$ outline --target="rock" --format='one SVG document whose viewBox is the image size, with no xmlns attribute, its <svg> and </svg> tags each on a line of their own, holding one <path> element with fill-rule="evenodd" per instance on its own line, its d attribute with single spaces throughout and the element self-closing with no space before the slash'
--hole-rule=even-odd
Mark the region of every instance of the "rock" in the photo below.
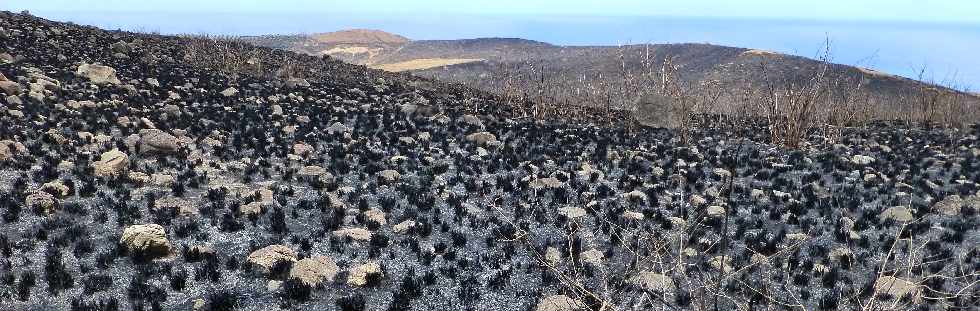
<svg viewBox="0 0 980 311">
<path fill-rule="evenodd" d="M 397 182 L 400 178 L 400 173 L 394 170 L 385 170 L 378 173 L 379 181 L 383 182 L 384 183 L 393 183 Z"/>
<path fill-rule="evenodd" d="M 151 259 L 164 257 L 169 255 L 172 248 L 170 243 L 162 226 L 155 224 L 148 224 L 144 225 L 134 225 L 126 228 L 123 233 L 120 241 L 122 245 L 134 255 Z"/>
<path fill-rule="evenodd" d="M 696 194 L 692 194 L 689 198 L 688 202 L 692 205 L 690 206 L 698 207 L 702 206 L 708 203 L 708 202 L 705 198 L 700 195 Z"/>
<path fill-rule="evenodd" d="M 897 222 L 908 222 L 912 220 L 913 216 L 911 212 L 907 207 L 901 206 L 895 206 L 887 209 L 878 216 L 884 220 L 889 219 L 893 220 Z"/>
<path fill-rule="evenodd" d="M 247 262 L 255 267 L 258 271 L 264 275 L 272 273 L 274 269 L 284 264 L 288 264 L 296 261 L 297 255 L 295 251 L 284 245 L 274 244 L 257 250 L 248 255 Z"/>
<path fill-rule="evenodd" d="M 146 83 L 154 87 L 160 87 L 160 84 L 158 80 L 154 78 L 148 78 L 144 81 L 146 81 Z"/>
<path fill-rule="evenodd" d="M 206 306 L 206 302 L 203 298 L 198 298 L 193 301 L 192 310 L 195 311 L 203 311 Z"/>
<path fill-rule="evenodd" d="M 18 96 L 22 89 L 21 85 L 19 83 L 12 81 L 0 81 L 0 90 L 3 90 L 4 93 L 10 96 Z M 9 103 L 9 98 L 8 101 Z"/>
<path fill-rule="evenodd" d="M 236 96 L 239 92 L 236 88 L 232 87 L 229 87 L 219 93 L 225 97 L 231 97 Z"/>
<path fill-rule="evenodd" d="M 642 221 L 645 217 L 646 216 L 642 213 L 630 211 L 624 211 L 623 214 L 623 218 L 630 220 L 638 221 Z"/>
<path fill-rule="evenodd" d="M 107 66 L 91 64 L 82 64 L 77 69 L 75 74 L 81 77 L 87 78 L 91 83 L 99 85 L 110 84 L 122 84 L 116 75 L 116 70 Z"/>
<path fill-rule="evenodd" d="M 43 214 L 48 215 L 54 212 L 54 211 L 57 206 L 57 200 L 52 194 L 42 191 L 37 191 L 28 195 L 25 200 L 25 206 L 30 209 L 35 210 L 40 210 Z"/>
<path fill-rule="evenodd" d="M 583 251 L 580 255 L 582 262 L 595 266 L 602 266 L 604 258 L 604 254 L 602 251 L 595 249 L 590 249 L 592 250 Z"/>
<path fill-rule="evenodd" d="M 100 177 L 109 177 L 120 176 L 128 167 L 129 163 L 129 159 L 127 155 L 117 149 L 114 149 L 102 154 L 99 161 L 92 162 L 95 176 Z"/>
<path fill-rule="evenodd" d="M 327 134 L 342 133 L 349 132 L 350 130 L 348 127 L 343 124 L 339 122 L 335 122 L 325 130 L 329 133 Z"/>
<path fill-rule="evenodd" d="M 368 221 L 376 223 L 383 226 L 387 224 L 386 220 L 386 216 L 384 212 L 380 210 L 375 208 L 371 208 L 363 213 L 365 217 Z"/>
<path fill-rule="evenodd" d="M 541 178 L 533 180 L 530 184 L 530 187 L 536 190 L 549 189 L 554 189 L 562 187 L 564 185 L 561 181 L 554 177 L 549 177 L 545 178 Z"/>
<path fill-rule="evenodd" d="M 315 181 L 319 181 L 321 176 L 329 174 L 325 169 L 319 166 L 306 166 L 297 171 L 297 176 L 302 180 L 311 182 Z"/>
<path fill-rule="evenodd" d="M 240 207 L 240 212 L 244 215 L 250 218 L 256 217 L 261 215 L 264 210 L 263 206 L 261 202 L 251 202 Z"/>
<path fill-rule="evenodd" d="M 558 213 L 570 219 L 575 219 L 583 217 L 587 214 L 586 210 L 578 207 L 570 206 L 565 206 L 567 207 L 562 207 L 558 209 Z"/>
<path fill-rule="evenodd" d="M 140 152 L 163 153 L 163 154 L 176 152 L 180 146 L 177 138 L 163 131 L 156 129 L 144 129 L 140 131 L 140 145 L 141 143 Z"/>
<path fill-rule="evenodd" d="M 416 224 L 417 223 L 411 220 L 406 220 L 394 226 L 393 225 L 392 231 L 396 233 L 404 233 L 408 231 L 410 229 L 415 227 Z"/>
<path fill-rule="evenodd" d="M 118 42 L 111 44 L 110 47 L 111 51 L 115 53 L 128 54 L 132 52 L 133 48 L 129 43 L 122 41 L 118 41 Z"/>
<path fill-rule="evenodd" d="M 483 126 L 482 120 L 478 117 L 473 115 L 466 115 L 462 116 L 462 118 L 463 123 L 471 125 L 475 127 L 482 128 Z"/>
<path fill-rule="evenodd" d="M 347 282 L 348 285 L 356 287 L 362 287 L 368 285 L 369 281 L 369 278 L 376 277 L 383 278 L 383 273 L 379 264 L 374 262 L 371 262 L 359 265 L 351 270 Z"/>
<path fill-rule="evenodd" d="M 177 211 L 178 215 L 187 216 L 197 215 L 199 211 L 196 205 L 185 199 L 174 197 L 167 197 L 158 199 L 154 203 L 153 208 L 156 210 L 166 210 Z"/>
<path fill-rule="evenodd" d="M 538 302 L 535 308 L 535 311 L 570 311 L 587 310 L 587 306 L 581 302 L 564 295 L 553 295 L 544 298 Z"/>
<path fill-rule="evenodd" d="M 176 177 L 169 174 L 155 173 L 151 175 L 149 180 L 151 185 L 158 187 L 169 187 L 176 183 Z"/>
<path fill-rule="evenodd" d="M 882 276 L 875 282 L 874 289 L 877 294 L 886 294 L 891 296 L 896 300 L 903 297 L 908 296 L 915 302 L 921 301 L 921 291 L 919 285 L 911 281 L 891 276 Z"/>
<path fill-rule="evenodd" d="M 731 265 L 732 261 L 731 256 L 716 256 L 709 260 L 709 266 L 716 270 L 720 270 L 723 273 L 727 273 L 732 271 L 733 269 Z"/>
<path fill-rule="evenodd" d="M 370 241 L 372 234 L 369 230 L 362 228 L 345 228 L 333 231 L 333 235 L 339 237 L 347 237 L 357 241 Z"/>
<path fill-rule="evenodd" d="M 311 155 L 315 152 L 315 149 L 311 146 L 307 144 L 303 143 L 298 143 L 293 145 L 293 153 L 301 157 L 307 157 Z"/>
<path fill-rule="evenodd" d="M 722 217 L 725 215 L 726 211 L 723 207 L 714 205 L 707 207 L 707 215 L 711 217 Z"/>
<path fill-rule="evenodd" d="M 477 133 L 473 133 L 466 136 L 466 140 L 472 142 L 476 143 L 478 145 L 482 146 L 486 146 L 491 143 L 498 141 L 495 135 L 488 132 L 479 132 Z"/>
<path fill-rule="evenodd" d="M 969 197 L 965 200 L 958 195 L 951 195 L 946 197 L 941 201 L 934 204 L 932 209 L 937 212 L 943 215 L 952 216 L 959 215 L 963 206 L 970 202 L 980 202 L 980 197 Z M 980 208 L 980 204 L 973 203 L 975 208 Z"/>
<path fill-rule="evenodd" d="M 626 193 L 623 194 L 624 199 L 628 201 L 634 202 L 643 202 L 643 203 L 647 202 L 648 198 L 648 197 L 644 192 L 637 190 L 633 190 L 633 191 Z"/>
<path fill-rule="evenodd" d="M 666 293 L 673 292 L 675 288 L 673 280 L 669 277 L 658 273 L 647 271 L 640 271 L 637 275 L 630 279 L 631 283 L 642 288 L 643 289 L 649 291 L 657 291 Z"/>
<path fill-rule="evenodd" d="M 151 181 L 151 177 L 148 175 L 144 173 L 140 172 L 129 172 L 127 175 L 128 180 L 134 183 L 139 185 L 143 185 L 147 184 Z"/>
<path fill-rule="evenodd" d="M 557 248 L 553 247 L 547 247 L 546 251 L 544 256 L 547 263 L 552 266 L 557 266 L 559 263 L 561 258 L 561 254 L 559 250 Z"/>
<path fill-rule="evenodd" d="M 732 176 L 731 172 L 725 169 L 721 168 L 715 168 L 712 172 L 714 176 L 715 176 L 723 180 L 727 180 L 726 179 L 731 177 Z"/>
<path fill-rule="evenodd" d="M 286 81 L 285 85 L 286 87 L 291 89 L 300 88 L 307 88 L 311 86 L 311 85 L 306 79 L 300 78 L 291 78 Z"/>
<path fill-rule="evenodd" d="M 875 162 L 875 158 L 869 156 L 861 155 L 855 155 L 850 158 L 852 163 L 863 166 L 868 165 L 874 162 Z"/>
<path fill-rule="evenodd" d="M 339 269 L 336 263 L 331 257 L 323 256 L 317 256 L 300 260 L 294 263 L 289 273 L 289 278 L 298 280 L 308 287 L 319 287 L 324 284 L 332 282 L 337 274 Z"/>
<path fill-rule="evenodd" d="M 839 247 L 832 250 L 831 251 L 828 256 L 832 262 L 841 262 L 845 258 L 853 259 L 853 254 L 850 249 L 841 247 Z"/>
<path fill-rule="evenodd" d="M 41 190 L 45 192 L 51 193 L 61 198 L 67 197 L 70 193 L 70 189 L 59 180 L 55 180 L 44 184 L 41 186 Z"/>
</svg>

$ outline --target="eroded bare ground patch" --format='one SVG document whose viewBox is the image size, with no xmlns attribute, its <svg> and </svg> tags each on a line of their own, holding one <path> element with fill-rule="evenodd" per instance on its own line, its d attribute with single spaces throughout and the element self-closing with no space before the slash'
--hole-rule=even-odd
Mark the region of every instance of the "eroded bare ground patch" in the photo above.
<svg viewBox="0 0 980 311">
<path fill-rule="evenodd" d="M 788 309 L 969 309 L 977 303 L 980 154 L 977 126 L 962 132 L 881 124 L 845 131 L 835 145 L 812 139 L 798 152 L 767 144 L 763 126 L 748 125 L 737 134 L 719 126 L 705 126 L 685 137 L 686 146 L 673 131 L 641 129 L 628 133 L 622 129 L 542 122 L 516 118 L 487 97 L 460 88 L 296 54 L 206 40 L 121 33 L 47 21 L 20 14 L 0 13 L 0 83 L 4 96 L 0 120 L 0 310 L 69 309 L 78 310 L 171 309 L 509 310 Z"/>
</svg>

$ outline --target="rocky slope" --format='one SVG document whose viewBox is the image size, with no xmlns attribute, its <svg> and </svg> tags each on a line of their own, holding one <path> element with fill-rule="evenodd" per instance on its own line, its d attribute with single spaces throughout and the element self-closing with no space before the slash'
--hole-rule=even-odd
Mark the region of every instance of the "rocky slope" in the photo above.
<svg viewBox="0 0 980 311">
<path fill-rule="evenodd" d="M 493 97 L 461 87 L 344 64 L 334 60 L 234 44 L 106 31 L 0 12 L 0 90 L 4 91 L 0 132 L 0 310 L 156 310 L 305 309 L 346 310 L 557 310 L 740 309 L 805 307 L 809 309 L 970 309 L 978 300 L 980 128 L 958 133 L 882 125 L 847 132 L 836 145 L 815 140 L 805 151 L 788 151 L 765 144 L 762 127 L 750 126 L 733 132 L 715 122 L 694 134 L 690 146 L 680 146 L 674 132 L 644 128 L 630 136 L 622 130 L 511 119 L 507 111 L 494 110 Z M 239 67 L 204 61 L 234 48 L 249 56 Z M 283 78 L 281 67 L 298 64 Z"/>
</svg>

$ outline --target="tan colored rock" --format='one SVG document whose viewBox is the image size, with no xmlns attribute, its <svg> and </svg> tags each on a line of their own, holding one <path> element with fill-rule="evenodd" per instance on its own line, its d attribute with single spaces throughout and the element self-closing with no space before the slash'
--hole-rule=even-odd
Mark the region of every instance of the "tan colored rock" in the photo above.
<svg viewBox="0 0 980 311">
<path fill-rule="evenodd" d="M 314 147 L 304 143 L 298 143 L 293 145 L 293 153 L 299 156 L 303 157 L 307 157 L 313 154 L 315 151 Z"/>
<path fill-rule="evenodd" d="M 171 253 L 172 247 L 162 226 L 155 224 L 148 224 L 144 225 L 134 225 L 126 228 L 123 233 L 120 241 L 123 246 L 131 252 L 152 258 L 158 258 L 167 256 Z"/>
<path fill-rule="evenodd" d="M 25 206 L 30 209 L 35 210 L 39 210 L 46 215 L 54 212 L 57 206 L 57 199 L 52 195 L 46 192 L 42 191 L 37 191 L 28 195 L 25 200 Z"/>
<path fill-rule="evenodd" d="M 582 262 L 595 266 L 602 266 L 604 259 L 604 253 L 600 250 L 594 249 L 593 249 L 582 252 L 580 255 Z"/>
<path fill-rule="evenodd" d="M 535 308 L 535 311 L 570 311 L 587 310 L 587 306 L 580 301 L 576 300 L 564 295 L 553 295 L 544 298 L 538 302 Z"/>
<path fill-rule="evenodd" d="M 558 209 L 558 213 L 570 219 L 575 219 L 583 217 L 587 215 L 586 210 L 578 207 L 570 206 L 566 206 Z"/>
<path fill-rule="evenodd" d="M 919 285 L 911 281 L 891 276 L 881 276 L 876 282 L 874 287 L 877 294 L 887 294 L 897 299 L 908 296 L 915 302 L 921 301 L 921 289 Z"/>
<path fill-rule="evenodd" d="M 709 206 L 707 209 L 707 215 L 711 217 L 722 217 L 724 216 L 726 212 L 724 208 L 720 206 L 712 205 L 714 206 Z"/>
<path fill-rule="evenodd" d="M 59 180 L 55 180 L 44 184 L 41 186 L 41 190 L 52 193 L 61 198 L 67 197 L 70 193 L 70 189 Z"/>
<path fill-rule="evenodd" d="M 668 276 L 654 272 L 646 271 L 640 271 L 637 275 L 630 279 L 631 283 L 649 291 L 661 291 L 666 293 L 675 291 L 675 286 L 673 280 Z"/>
<path fill-rule="evenodd" d="M 122 84 L 116 75 L 116 70 L 108 66 L 89 64 L 83 64 L 78 67 L 75 74 L 81 77 L 88 79 L 91 83 L 100 85 L 107 84 Z"/>
<path fill-rule="evenodd" d="M 339 237 L 348 237 L 354 240 L 359 241 L 369 241 L 372 235 L 371 231 L 363 228 L 346 228 L 333 231 L 333 235 Z"/>
<path fill-rule="evenodd" d="M 155 129 L 141 129 L 139 135 L 140 149 L 141 153 L 151 152 L 162 153 L 172 153 L 177 151 L 180 147 L 178 139 L 172 135 L 161 130 Z"/>
<path fill-rule="evenodd" d="M 643 213 L 631 211 L 624 211 L 623 216 L 623 218 L 630 220 L 638 221 L 642 221 L 645 217 Z"/>
<path fill-rule="evenodd" d="M 248 255 L 247 262 L 255 267 L 261 273 L 265 275 L 269 274 L 276 266 L 289 262 L 295 262 L 297 257 L 296 252 L 286 246 L 277 244 L 275 245 L 270 245 L 255 251 Z"/>
<path fill-rule="evenodd" d="M 5 161 L 12 158 L 17 155 L 27 154 L 28 152 L 26 146 L 19 142 L 14 141 L 10 140 L 2 140 L 0 143 L 0 161 Z"/>
<path fill-rule="evenodd" d="M 332 282 L 337 274 L 339 269 L 336 263 L 332 258 L 325 256 L 316 256 L 297 261 L 292 267 L 289 273 L 289 278 L 299 280 L 304 284 L 311 287 L 318 287 L 326 283 Z"/>
<path fill-rule="evenodd" d="M 169 187 L 175 183 L 177 179 L 172 175 L 159 173 L 155 173 L 150 176 L 150 182 L 153 186 L 162 187 Z"/>
<path fill-rule="evenodd" d="M 911 212 L 907 207 L 901 206 L 895 206 L 887 209 L 878 216 L 884 220 L 889 219 L 893 220 L 897 222 L 908 222 L 912 220 L 913 216 Z"/>
<path fill-rule="evenodd" d="M 349 276 L 347 282 L 348 285 L 356 287 L 362 287 L 368 284 L 368 279 L 370 275 L 379 275 L 383 278 L 383 273 L 379 264 L 374 262 L 370 262 L 358 266 L 354 268 L 350 271 Z"/>
<path fill-rule="evenodd" d="M 392 183 L 397 182 L 400 178 L 400 173 L 394 170 L 385 170 L 378 173 L 378 178 L 379 176 L 380 181 L 387 183 Z"/>
<path fill-rule="evenodd" d="M 530 187 L 536 190 L 547 189 L 553 189 L 562 187 L 564 185 L 561 181 L 554 177 L 548 177 L 544 178 L 534 179 L 530 184 Z"/>
<path fill-rule="evenodd" d="M 99 161 L 92 162 L 95 176 L 102 177 L 107 177 L 118 176 L 124 172 L 128 168 L 129 162 L 129 156 L 117 149 L 114 149 L 102 154 Z"/>
<path fill-rule="evenodd" d="M 545 252 L 544 256 L 547 263 L 552 266 L 557 266 L 560 262 L 561 258 L 561 254 L 559 250 L 555 247 L 548 247 Z"/>
<path fill-rule="evenodd" d="M 127 178 L 132 182 L 136 184 L 141 185 L 147 184 L 151 181 L 151 177 L 148 175 L 144 173 L 140 172 L 130 172 L 127 174 Z"/>
<path fill-rule="evenodd" d="M 229 87 L 219 93 L 225 97 L 231 97 L 236 96 L 239 92 L 236 88 L 232 87 Z"/>
<path fill-rule="evenodd" d="M 363 213 L 365 217 L 368 221 L 375 222 L 382 226 L 387 224 L 385 212 L 375 208 L 371 208 Z"/>
<path fill-rule="evenodd" d="M 495 135 L 488 132 L 476 132 L 478 133 L 473 133 L 466 136 L 466 140 L 472 142 L 476 143 L 478 145 L 482 146 L 486 146 L 489 144 L 498 141 Z"/>
<path fill-rule="evenodd" d="M 415 227 L 416 224 L 417 223 L 411 220 L 406 220 L 392 227 L 393 232 L 398 233 L 404 233 L 408 231 L 410 229 Z"/>
</svg>

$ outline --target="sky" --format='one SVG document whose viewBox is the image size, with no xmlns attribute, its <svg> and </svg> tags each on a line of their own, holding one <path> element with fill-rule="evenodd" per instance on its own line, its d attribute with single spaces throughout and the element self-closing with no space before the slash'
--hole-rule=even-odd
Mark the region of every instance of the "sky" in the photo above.
<svg viewBox="0 0 980 311">
<path fill-rule="evenodd" d="M 383 1 L 321 0 L 172 0 L 164 1 L 142 0 L 4 0 L 0 6 L 9 10 L 117 11 L 188 12 L 344 12 L 359 13 L 428 13 L 439 12 L 451 14 L 589 15 L 609 16 L 632 15 L 649 15 L 695 17 L 760 18 L 912 21 L 943 22 L 980 22 L 980 2 L 969 0 L 808 0 L 797 1 L 777 0 L 688 0 L 682 1 L 632 0 L 509 0 L 475 1 L 443 0 L 387 0 Z"/>
<path fill-rule="evenodd" d="M 926 79 L 980 89 L 980 57 L 973 56 L 980 47 L 980 1 L 966 0 L 739 0 L 504 0 L 482 1 L 439 0 L 393 0 L 379 1 L 357 0 L 264 0 L 0 0 L 0 10 L 16 11 L 27 10 L 41 17 L 113 29 L 159 32 L 165 34 L 219 34 L 242 35 L 312 33 L 354 28 L 380 29 L 416 39 L 453 39 L 487 37 L 516 37 L 567 45 L 614 45 L 628 43 L 707 43 L 769 50 L 809 57 L 815 56 L 825 38 L 831 38 L 835 62 L 865 67 L 914 78 L 921 67 L 926 67 Z"/>
</svg>

